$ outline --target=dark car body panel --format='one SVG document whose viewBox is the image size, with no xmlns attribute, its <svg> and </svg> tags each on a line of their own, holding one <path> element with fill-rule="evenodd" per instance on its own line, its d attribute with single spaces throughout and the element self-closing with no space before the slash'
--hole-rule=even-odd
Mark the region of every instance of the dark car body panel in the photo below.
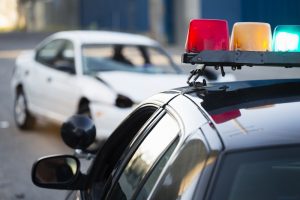
<svg viewBox="0 0 300 200">
<path fill-rule="evenodd" d="M 205 90 L 201 89 L 187 92 L 187 96 L 194 100 L 206 113 L 210 117 L 212 122 L 216 128 L 227 150 L 232 149 L 257 147 L 269 145 L 300 144 L 300 138 L 299 134 L 300 126 L 299 120 L 300 112 L 300 80 L 264 80 L 262 81 L 253 81 L 215 84 L 214 86 L 207 86 Z M 233 111 L 240 112 L 235 118 L 229 118 L 222 123 L 214 121 L 215 116 L 228 113 Z"/>
</svg>

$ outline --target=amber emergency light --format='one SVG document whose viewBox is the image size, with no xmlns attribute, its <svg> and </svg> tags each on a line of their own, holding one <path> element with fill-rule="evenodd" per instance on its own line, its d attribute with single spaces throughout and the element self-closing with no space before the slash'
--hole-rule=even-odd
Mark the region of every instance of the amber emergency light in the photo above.
<svg viewBox="0 0 300 200">
<path fill-rule="evenodd" d="M 252 22 L 239 22 L 234 24 L 231 36 L 230 46 L 230 50 L 249 51 L 271 51 L 272 45 L 272 36 L 270 24 L 266 23 Z"/>
<path fill-rule="evenodd" d="M 204 50 L 229 50 L 229 37 L 228 24 L 226 20 L 204 19 L 194 19 L 190 22 L 185 48 L 187 53 L 196 53 L 200 52 Z"/>
</svg>

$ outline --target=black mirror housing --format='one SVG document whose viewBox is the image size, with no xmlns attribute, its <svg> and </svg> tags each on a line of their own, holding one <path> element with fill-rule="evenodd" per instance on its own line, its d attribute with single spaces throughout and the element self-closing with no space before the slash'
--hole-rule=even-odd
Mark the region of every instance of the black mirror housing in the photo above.
<svg viewBox="0 0 300 200">
<path fill-rule="evenodd" d="M 80 169 L 80 164 L 79 160 L 75 156 L 67 155 L 59 155 L 55 156 L 51 156 L 42 158 L 37 161 L 33 164 L 32 171 L 32 180 L 34 184 L 40 187 L 54 189 L 76 190 L 83 189 L 85 184 L 85 179 L 86 181 L 85 175 L 81 174 Z"/>
<path fill-rule="evenodd" d="M 63 140 L 65 144 L 74 149 L 79 149 L 84 150 L 88 148 L 95 140 L 96 136 L 96 130 L 95 126 L 93 122 L 89 117 L 82 115 L 75 115 L 70 118 L 64 123 L 63 124 L 61 128 L 61 135 Z"/>
</svg>

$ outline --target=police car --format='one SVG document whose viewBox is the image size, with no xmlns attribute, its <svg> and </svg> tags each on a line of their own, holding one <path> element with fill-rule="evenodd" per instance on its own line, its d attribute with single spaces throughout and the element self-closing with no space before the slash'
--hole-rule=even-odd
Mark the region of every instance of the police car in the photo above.
<svg viewBox="0 0 300 200">
<path fill-rule="evenodd" d="M 47 188 L 73 190 L 67 198 L 72 199 L 170 199 L 251 200 L 255 199 L 266 200 L 288 200 L 300 198 L 300 122 L 300 79 L 259 80 L 208 84 L 204 81 L 198 81 L 205 67 L 216 67 L 224 73 L 224 68 L 241 69 L 247 66 L 254 66 L 258 71 L 260 66 L 300 67 L 300 57 L 298 52 L 299 40 L 299 26 L 280 26 L 275 29 L 272 41 L 270 25 L 263 23 L 237 23 L 234 27 L 229 46 L 229 38 L 227 22 L 223 20 L 208 20 L 202 19 L 191 21 L 183 62 L 202 65 L 191 72 L 188 82 L 189 86 L 167 91 L 156 95 L 144 101 L 122 122 L 95 155 L 88 171 L 84 174 L 80 169 L 80 162 L 77 157 L 69 155 L 59 155 L 42 158 L 33 165 L 32 180 L 38 186 Z M 93 142 L 95 128 L 90 120 L 81 116 L 74 116 L 62 126 L 62 136 L 66 144 L 76 149 L 80 149 L 88 155 L 86 148 Z M 290 44 L 298 37 L 298 45 Z M 257 36 L 261 42 L 252 41 Z"/>
</svg>

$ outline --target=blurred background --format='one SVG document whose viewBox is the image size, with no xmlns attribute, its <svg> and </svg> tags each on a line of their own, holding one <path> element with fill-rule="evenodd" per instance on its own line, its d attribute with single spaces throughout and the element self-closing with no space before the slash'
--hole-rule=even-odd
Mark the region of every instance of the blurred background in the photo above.
<svg viewBox="0 0 300 200">
<path fill-rule="evenodd" d="M 183 44 L 189 22 L 191 18 L 203 18 L 226 19 L 229 23 L 229 27 L 232 27 L 233 23 L 240 21 L 253 21 L 270 23 L 273 28 L 279 24 L 299 24 L 300 18 L 300 14 L 298 11 L 300 7 L 300 1 L 296 0 L 234 0 L 184 0 L 112 0 L 108 1 L 104 0 L 63 0 L 0 0 L 0 31 L 48 32 L 70 29 L 99 29 L 121 31 L 139 33 L 148 35 L 155 39 L 167 44 Z"/>
<path fill-rule="evenodd" d="M 33 131 L 21 132 L 15 126 L 12 114 L 13 102 L 10 86 L 10 82 L 15 64 L 15 59 L 22 50 L 31 49 L 47 36 L 56 31 L 81 29 L 88 30 L 110 30 L 142 34 L 155 39 L 162 43 L 169 53 L 180 63 L 180 57 L 184 49 L 185 38 L 190 18 L 205 18 L 224 19 L 228 20 L 230 29 L 235 22 L 242 21 L 257 21 L 270 23 L 273 29 L 277 24 L 300 24 L 300 0 L 228 0 L 224 1 L 218 0 L 111 0 L 0 0 L 0 199 L 63 199 L 66 193 L 65 191 L 53 191 L 36 187 L 31 183 L 31 165 L 39 157 L 51 154 L 66 153 L 72 154 L 72 150 L 66 147 L 60 138 L 58 125 L 40 123 Z M 250 77 L 255 79 L 269 77 L 299 77 L 299 70 L 291 69 L 287 70 L 277 69 L 256 71 L 252 69 L 247 69 L 235 73 L 238 80 L 246 79 Z"/>
</svg>

